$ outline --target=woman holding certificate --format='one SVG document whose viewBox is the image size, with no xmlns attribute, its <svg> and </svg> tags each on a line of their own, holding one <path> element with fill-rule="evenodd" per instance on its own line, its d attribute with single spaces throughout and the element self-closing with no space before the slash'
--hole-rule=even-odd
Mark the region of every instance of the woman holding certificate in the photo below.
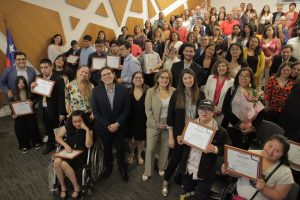
<svg viewBox="0 0 300 200">
<path fill-rule="evenodd" d="M 231 138 L 233 146 L 247 150 L 249 148 L 252 141 L 255 136 L 255 131 L 259 126 L 263 119 L 264 113 L 264 108 L 261 102 L 261 98 L 254 95 L 259 93 L 255 88 L 255 81 L 252 69 L 248 67 L 243 67 L 237 74 L 235 78 L 233 87 L 229 88 L 226 94 L 223 105 L 222 110 L 224 114 L 224 120 L 229 122 L 228 128 L 227 130 Z"/>
<path fill-rule="evenodd" d="M 85 116 L 84 112 L 79 110 L 75 110 L 71 115 L 71 116 L 63 127 L 59 129 L 58 133 L 56 134 L 55 138 L 58 143 L 63 146 L 65 151 L 68 153 L 70 153 L 75 150 L 82 150 L 83 153 L 72 159 L 66 159 L 58 157 L 54 158 L 54 165 L 55 173 L 59 181 L 61 187 L 60 194 L 61 199 L 66 199 L 67 193 L 67 188 L 65 184 L 65 176 L 70 180 L 74 188 L 72 195 L 72 199 L 77 199 L 81 189 L 75 175 L 75 171 L 81 167 L 86 163 L 87 159 L 87 151 L 93 144 L 93 133 L 89 127 L 88 120 Z M 66 135 L 66 140 L 63 139 Z"/>
<path fill-rule="evenodd" d="M 256 180 L 257 181 L 252 181 L 244 177 L 239 177 L 237 184 L 237 195 L 242 199 L 264 200 L 275 199 L 282 200 L 286 197 L 294 182 L 291 170 L 288 166 L 289 166 L 288 156 L 288 152 L 290 148 L 290 144 L 288 142 L 283 136 L 279 135 L 274 135 L 267 140 L 262 151 L 257 151 L 255 152 L 263 156 L 262 173 L 262 177 Z M 222 168 L 222 173 L 227 174 L 228 172 L 226 167 L 223 163 Z"/>
<path fill-rule="evenodd" d="M 172 76 L 170 72 L 165 69 L 161 69 L 156 75 L 154 80 L 155 84 L 152 88 L 148 89 L 145 100 L 145 108 L 147 119 L 146 125 L 147 127 L 146 131 L 147 137 L 146 159 L 145 162 L 145 170 L 141 180 L 146 181 L 152 176 L 154 161 L 154 153 L 157 146 L 159 139 L 160 141 L 160 149 L 158 167 L 160 176 L 164 176 L 164 171 L 167 166 L 168 154 L 169 150 L 168 139 L 168 133 L 166 121 L 167 121 L 168 109 L 169 103 L 171 96 L 175 89 L 171 86 L 172 80 Z"/>
<path fill-rule="evenodd" d="M 162 189 L 162 194 L 167 197 L 168 193 L 168 182 L 175 171 L 180 161 L 182 152 L 182 146 L 178 144 L 176 137 L 181 134 L 187 121 L 192 120 L 196 118 L 196 106 L 201 100 L 205 98 L 204 93 L 199 90 L 196 76 L 193 70 L 187 68 L 182 71 L 177 88 L 177 89 L 173 94 L 170 101 L 168 112 L 167 122 L 169 135 L 169 145 L 171 149 L 171 159 L 165 172 L 163 184 Z"/>
<path fill-rule="evenodd" d="M 31 94 L 26 80 L 24 76 L 17 76 L 15 83 L 16 84 L 15 88 L 16 88 L 13 92 L 9 97 L 11 102 L 12 102 L 11 106 L 12 110 L 12 116 L 15 120 L 15 132 L 18 140 L 19 148 L 23 153 L 27 153 L 31 146 L 30 142 L 38 150 L 40 147 L 41 140 L 38 128 L 37 120 L 32 107 L 33 105 L 32 101 L 30 100 Z M 19 103 L 23 102 L 23 104 Z"/>
<path fill-rule="evenodd" d="M 214 135 L 210 137 L 211 142 L 208 142 L 205 151 L 200 149 L 195 146 L 185 145 L 181 145 L 185 142 L 186 135 L 189 134 L 187 131 L 182 135 L 177 136 L 177 142 L 182 146 L 183 150 L 180 163 L 180 171 L 182 175 L 182 179 L 183 189 L 184 194 L 194 191 L 196 187 L 196 200 L 205 200 L 209 199 L 209 197 L 212 185 L 216 170 L 217 158 L 218 155 L 223 155 L 224 149 L 224 145 L 229 141 L 229 137 L 225 129 L 219 127 L 215 119 L 213 118 L 215 113 L 214 103 L 207 99 L 203 99 L 199 104 L 197 108 L 199 118 L 193 121 L 195 121 L 200 129 L 205 129 L 204 134 L 206 134 L 208 130 L 213 130 L 215 131 Z M 196 135 L 203 134 L 196 129 Z M 191 140 L 196 140 L 195 138 Z"/>
<path fill-rule="evenodd" d="M 69 81 L 75 80 L 73 79 L 75 78 L 74 76 L 72 72 L 72 71 L 67 64 L 66 58 L 62 55 L 58 55 L 55 59 L 54 63 L 53 64 L 53 71 L 64 79 L 66 85 Z"/>
</svg>

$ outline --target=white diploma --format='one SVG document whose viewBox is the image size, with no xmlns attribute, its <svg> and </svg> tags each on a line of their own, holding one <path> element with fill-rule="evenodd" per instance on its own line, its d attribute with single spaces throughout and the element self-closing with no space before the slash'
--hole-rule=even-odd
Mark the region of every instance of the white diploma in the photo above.
<svg viewBox="0 0 300 200">
<path fill-rule="evenodd" d="M 67 59 L 67 62 L 72 64 L 76 64 L 79 58 L 79 56 L 71 55 L 69 55 Z"/>
<path fill-rule="evenodd" d="M 145 74 L 149 74 L 151 73 L 150 69 L 154 68 L 152 67 L 158 64 L 159 63 L 158 56 L 157 58 L 156 54 L 151 54 L 151 53 L 149 54 L 145 54 L 144 57 L 144 72 Z M 157 72 L 160 70 L 156 69 L 158 70 L 152 71 L 153 72 Z"/>
<path fill-rule="evenodd" d="M 292 163 L 290 164 L 297 166 L 295 167 L 300 168 L 300 143 L 295 143 L 297 142 L 291 141 L 289 140 L 290 145 L 290 149 L 288 153 L 288 157 L 290 162 Z"/>
<path fill-rule="evenodd" d="M 30 101 L 29 100 L 25 101 L 15 102 L 11 103 L 11 105 L 15 115 L 20 116 L 30 114 L 34 113 L 33 112 L 33 110 L 30 104 Z"/>
<path fill-rule="evenodd" d="M 243 176 L 249 179 L 257 179 L 261 177 L 262 169 L 262 156 L 248 151 L 229 146 L 230 145 L 225 145 L 225 162 L 229 173 L 234 174 L 239 176 Z"/>
<path fill-rule="evenodd" d="M 207 148 L 207 147 L 211 142 L 214 136 L 215 131 L 209 128 L 205 127 L 201 125 L 190 121 L 190 122 L 187 123 L 184 132 L 183 139 L 183 143 L 187 144 L 188 145 L 199 149 L 205 152 Z"/>
<path fill-rule="evenodd" d="M 34 93 L 40 94 L 40 95 L 44 96 L 51 97 L 51 95 L 55 82 L 50 80 L 42 79 L 44 78 L 37 77 L 35 81 L 37 84 L 37 86 L 31 91 Z"/>
<path fill-rule="evenodd" d="M 107 61 L 106 65 L 110 67 L 115 69 L 119 69 L 120 65 L 120 57 L 118 56 L 107 56 L 106 61 Z"/>
<path fill-rule="evenodd" d="M 106 58 L 93 58 L 92 61 L 92 69 L 99 70 L 104 67 L 106 66 Z"/>
<path fill-rule="evenodd" d="M 74 150 L 73 148 L 71 153 L 66 152 L 65 149 L 63 150 L 59 152 L 54 154 L 55 157 L 58 157 L 68 159 L 73 159 L 80 155 L 80 154 L 84 152 L 81 150 Z"/>
</svg>

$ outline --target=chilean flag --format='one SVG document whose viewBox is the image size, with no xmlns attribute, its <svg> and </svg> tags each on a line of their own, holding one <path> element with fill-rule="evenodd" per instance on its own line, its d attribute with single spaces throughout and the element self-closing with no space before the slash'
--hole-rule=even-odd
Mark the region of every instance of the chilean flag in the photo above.
<svg viewBox="0 0 300 200">
<path fill-rule="evenodd" d="M 16 47 L 13 40 L 11 33 L 8 28 L 7 31 L 7 41 L 6 58 L 6 65 L 4 66 L 9 67 L 10 67 L 14 65 L 15 64 L 14 53 L 15 51 L 16 53 Z"/>
</svg>

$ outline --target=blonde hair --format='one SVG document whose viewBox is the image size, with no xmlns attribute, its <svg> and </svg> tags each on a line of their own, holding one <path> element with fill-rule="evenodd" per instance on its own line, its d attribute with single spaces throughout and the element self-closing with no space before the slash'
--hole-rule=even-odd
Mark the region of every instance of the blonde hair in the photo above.
<svg viewBox="0 0 300 200">
<path fill-rule="evenodd" d="M 84 81 L 83 82 L 84 86 L 83 95 L 84 99 L 89 101 L 90 103 L 91 101 L 92 93 L 93 85 L 89 80 L 90 76 L 90 72 L 88 78 L 88 79 Z M 79 70 L 83 68 L 84 67 L 88 68 L 89 70 L 89 67 L 84 65 L 83 65 L 79 67 L 76 74 L 76 80 L 77 82 L 78 74 Z"/>
<path fill-rule="evenodd" d="M 158 79 L 163 73 L 167 73 L 169 77 L 169 83 L 167 87 L 168 92 L 170 92 L 171 87 L 172 89 L 171 83 L 172 85 L 172 76 L 171 72 L 167 69 L 162 69 L 155 75 L 154 82 L 154 89 L 157 90 L 159 86 Z"/>
</svg>

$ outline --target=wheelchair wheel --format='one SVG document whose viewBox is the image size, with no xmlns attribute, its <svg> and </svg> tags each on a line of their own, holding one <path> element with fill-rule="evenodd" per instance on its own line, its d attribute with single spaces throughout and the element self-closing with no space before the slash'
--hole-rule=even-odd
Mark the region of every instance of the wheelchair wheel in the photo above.
<svg viewBox="0 0 300 200">
<path fill-rule="evenodd" d="M 96 182 L 100 178 L 103 168 L 104 156 L 103 151 L 104 147 L 103 146 L 102 141 L 99 137 L 94 144 L 92 149 L 91 152 L 91 163 L 90 168 L 91 178 L 93 182 Z"/>
</svg>

